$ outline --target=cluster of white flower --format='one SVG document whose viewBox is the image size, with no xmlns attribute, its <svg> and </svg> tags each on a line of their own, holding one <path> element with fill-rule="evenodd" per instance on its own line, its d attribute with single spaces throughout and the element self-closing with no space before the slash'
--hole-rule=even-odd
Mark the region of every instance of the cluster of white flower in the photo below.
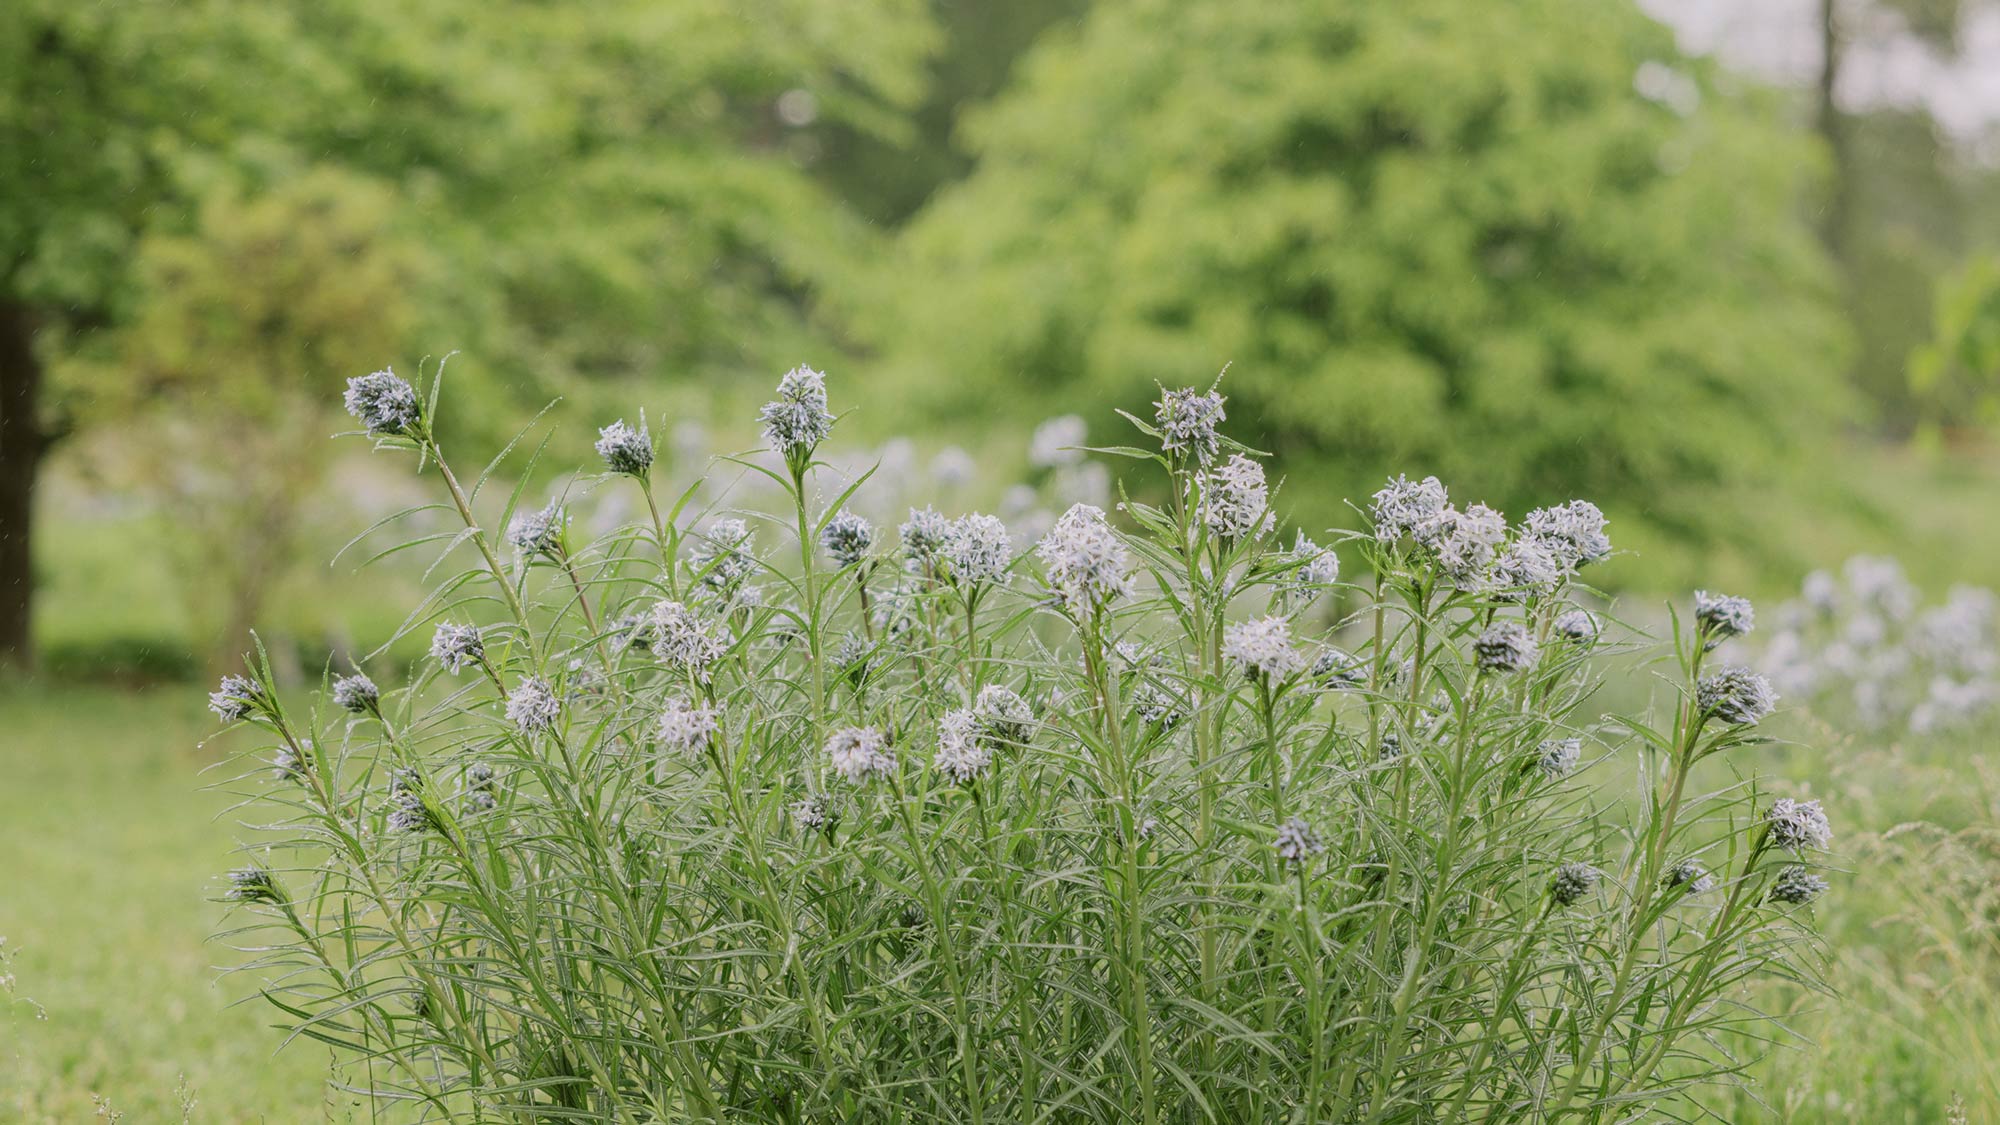
<svg viewBox="0 0 2000 1125">
<path fill-rule="evenodd" d="M 992 760 L 992 749 L 983 732 L 979 718 L 969 707 L 948 711 L 939 721 L 938 746 L 933 763 L 940 772 L 957 783 L 968 784 L 983 776 Z"/>
<path fill-rule="evenodd" d="M 1698 710 L 1733 725 L 1751 725 L 1760 721 L 1775 709 L 1778 697 L 1767 678 L 1746 667 L 1731 665 L 1700 679 L 1697 684 L 1696 701 Z"/>
<path fill-rule="evenodd" d="M 1920 610 L 1918 592 L 1892 559 L 1862 556 L 1849 560 L 1839 575 L 1819 570 L 1806 577 L 1800 597 L 1777 608 L 1774 633 L 1757 660 L 1780 690 L 1826 717 L 1876 731 L 1907 730 L 1918 735 L 1968 726 L 2000 712 L 2000 601 L 1990 589 L 1956 586 L 1942 602 Z"/>
<path fill-rule="evenodd" d="M 1290 623 L 1283 617 L 1267 616 L 1225 627 L 1221 652 L 1224 660 L 1254 678 L 1275 683 L 1306 669 L 1309 659 L 1292 643 Z"/>
<path fill-rule="evenodd" d="M 1707 646 L 1713 648 L 1724 639 L 1749 633 L 1754 627 L 1754 606 L 1748 599 L 1698 590 L 1695 594 L 1696 620 L 1698 626 L 1707 638 Z"/>
<path fill-rule="evenodd" d="M 1067 511 L 1037 546 L 1037 554 L 1043 563 L 1050 588 L 1064 607 L 1074 616 L 1083 618 L 1131 591 L 1128 552 L 1100 508 L 1079 503 Z"/>
<path fill-rule="evenodd" d="M 336 705 L 351 713 L 362 714 L 375 710 L 379 703 L 380 692 L 376 684 L 365 674 L 358 673 L 334 679 L 331 685 L 331 696 Z"/>
<path fill-rule="evenodd" d="M 1831 842 L 1832 834 L 1830 823 L 1817 799 L 1800 802 L 1792 798 L 1779 798 L 1772 806 L 1766 816 L 1771 844 L 1794 852 L 1810 849 L 1825 850 Z"/>
<path fill-rule="evenodd" d="M 825 748 L 829 763 L 838 774 L 851 784 L 862 784 L 873 778 L 886 778 L 894 772 L 897 762 L 886 736 L 878 727 L 847 727 L 833 733 L 827 740 Z"/>
<path fill-rule="evenodd" d="M 821 532 L 821 542 L 828 555 L 843 566 L 858 564 L 865 556 L 874 542 L 874 528 L 867 519 L 843 508 L 827 521 Z"/>
<path fill-rule="evenodd" d="M 942 554 L 948 577 L 962 586 L 1003 581 L 1012 559 L 1011 541 L 1005 524 L 997 517 L 980 513 L 972 513 L 950 521 L 945 530 Z"/>
<path fill-rule="evenodd" d="M 1485 671 L 1504 673 L 1516 673 L 1532 668 L 1539 658 L 1540 650 L 1534 635 L 1522 624 L 1511 620 L 1495 621 L 1474 640 L 1474 651 L 1478 667 Z"/>
<path fill-rule="evenodd" d="M 1208 474 L 1202 485 L 1200 508 L 1203 520 L 1212 532 L 1228 538 L 1242 538 L 1265 533 L 1275 521 L 1275 515 L 1268 509 L 1268 488 L 1263 467 L 1257 461 L 1237 453 Z"/>
<path fill-rule="evenodd" d="M 477 626 L 446 622 L 439 625 L 434 633 L 431 654 L 447 672 L 456 675 L 466 668 L 479 663 L 485 658 L 482 634 Z"/>
<path fill-rule="evenodd" d="M 651 438 L 642 420 L 641 427 L 634 429 L 621 419 L 601 429 L 595 448 L 609 472 L 643 477 L 649 472 L 654 459 L 654 450 Z"/>
<path fill-rule="evenodd" d="M 1278 827 L 1274 847 L 1281 860 L 1295 867 L 1302 866 L 1315 856 L 1326 852 L 1325 844 L 1303 818 L 1292 817 Z"/>
<path fill-rule="evenodd" d="M 693 608 L 682 602 L 662 599 L 653 606 L 642 627 L 647 646 L 655 658 L 668 666 L 682 670 L 704 683 L 708 680 L 711 667 L 728 650 L 728 641 L 718 625 L 704 618 Z"/>
<path fill-rule="evenodd" d="M 1483 504 L 1472 504 L 1461 510 L 1451 503 L 1447 488 L 1434 476 L 1415 481 L 1399 474 L 1374 494 L 1371 517 L 1377 542 L 1392 549 L 1409 542 L 1419 549 L 1417 557 L 1460 590 L 1485 594 L 1504 602 L 1519 602 L 1531 594 L 1546 593 L 1586 564 L 1605 558 L 1611 551 L 1602 511 L 1583 499 L 1531 512 L 1511 538 L 1504 514 Z"/>
<path fill-rule="evenodd" d="M 1414 482 L 1399 474 L 1374 494 L 1371 515 L 1377 541 L 1393 545 L 1407 537 L 1425 545 L 1433 542 L 1447 519 L 1449 496 L 1443 484 L 1434 476 Z"/>
<path fill-rule="evenodd" d="M 1312 541 L 1302 531 L 1298 531 L 1293 547 L 1283 557 L 1283 564 L 1292 568 L 1291 593 L 1307 602 L 1315 598 L 1326 588 L 1339 580 L 1340 564 L 1337 553 Z"/>
<path fill-rule="evenodd" d="M 694 558 L 704 584 L 721 591 L 734 591 L 756 567 L 756 560 L 749 548 L 752 533 L 746 521 L 735 516 L 713 520 L 694 546 Z"/>
<path fill-rule="evenodd" d="M 707 751 L 712 736 L 719 730 L 719 716 L 714 708 L 706 705 L 691 705 L 683 699 L 677 697 L 668 699 L 656 722 L 657 737 L 663 748 L 683 755 L 694 756 Z"/>
<path fill-rule="evenodd" d="M 1224 397 L 1215 391 L 1201 392 L 1190 387 L 1164 391 L 1156 404 L 1155 419 L 1164 451 L 1206 463 L 1218 455 L 1221 442 L 1216 428 L 1225 420 Z"/>
<path fill-rule="evenodd" d="M 349 380 L 344 397 L 345 408 L 362 424 L 369 434 L 377 436 L 409 435 L 417 429 L 422 410 L 419 397 L 409 383 L 387 369 Z"/>
<path fill-rule="evenodd" d="M 1543 775 L 1551 780 L 1565 777 L 1575 770 L 1581 759 L 1582 740 L 1573 736 L 1542 741 L 1538 749 L 1536 765 Z"/>
<path fill-rule="evenodd" d="M 809 452 L 831 432 L 833 417 L 829 410 L 823 374 L 805 366 L 800 366 L 787 373 L 781 380 L 777 390 L 777 399 L 763 406 L 760 415 L 766 437 L 776 449 L 790 457 L 800 451 Z"/>
<path fill-rule="evenodd" d="M 509 694 L 505 710 L 508 719 L 523 733 L 534 734 L 553 729 L 561 715 L 561 700 L 552 686 L 545 680 L 538 677 L 524 678 Z"/>
<path fill-rule="evenodd" d="M 538 511 L 518 513 L 509 523 L 506 534 L 507 541 L 525 558 L 541 557 L 560 558 L 563 548 L 563 534 L 567 515 L 559 502 L 553 502 Z"/>
</svg>

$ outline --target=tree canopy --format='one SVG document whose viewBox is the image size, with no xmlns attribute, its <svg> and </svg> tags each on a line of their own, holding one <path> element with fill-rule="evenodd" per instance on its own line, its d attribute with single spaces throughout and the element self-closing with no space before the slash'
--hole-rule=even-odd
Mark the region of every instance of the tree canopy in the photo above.
<svg viewBox="0 0 2000 1125">
<path fill-rule="evenodd" d="M 560 6 L 526 0 L 194 0 L 190 2 L 21 0 L 0 13 L 0 268 L 0 664 L 26 650 L 29 495 L 58 414 L 92 418 L 141 404 L 155 391 L 224 392 L 228 405 L 325 402 L 363 349 L 373 366 L 464 349 L 456 373 L 523 394 L 472 396 L 466 426 L 504 426 L 521 404 L 602 376 L 695 377 L 791 362 L 826 334 L 815 321 L 817 297 L 876 241 L 872 229 L 809 172 L 803 122 L 891 132 L 923 91 L 923 67 L 936 35 L 922 0 L 604 1 Z M 219 239 L 215 224 L 239 213 L 251 229 L 331 183 L 326 208 L 299 211 L 326 236 Z M 333 342 L 327 320 L 365 306 L 387 315 L 352 315 L 347 341 Z M 352 207 L 367 208 L 365 239 L 354 235 Z M 391 275 L 408 287 L 385 298 L 380 282 Z"/>
<path fill-rule="evenodd" d="M 1014 87 L 965 126 L 979 166 L 922 214 L 904 238 L 893 299 L 895 365 L 948 409 L 1129 398 L 1152 382 L 1195 383 L 1232 364 L 1224 386 L 1246 433 L 1287 456 L 1293 489 L 1327 506 L 1392 472 L 1435 473 L 1477 497 L 1518 507 L 1581 494 L 1603 499 L 1633 544 L 1728 530 L 1732 518 L 1716 494 L 1732 482 L 1799 463 L 1843 407 L 1839 329 L 1830 312 L 1828 269 L 1802 214 L 1799 169 L 1812 155 L 1709 70 L 1678 55 L 1671 34 L 1627 5 L 1560 0 L 1498 6 L 1463 0 L 1251 5 L 1212 0 L 1105 0 L 1075 32 L 1046 38 L 1022 64 Z"/>
</svg>

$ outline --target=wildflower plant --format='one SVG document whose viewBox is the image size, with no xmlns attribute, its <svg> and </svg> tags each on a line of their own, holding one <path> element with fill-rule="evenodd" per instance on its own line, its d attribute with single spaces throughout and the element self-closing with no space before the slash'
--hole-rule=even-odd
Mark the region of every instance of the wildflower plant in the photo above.
<svg viewBox="0 0 2000 1125">
<path fill-rule="evenodd" d="M 1706 623 L 1668 646 L 1669 700 L 1642 715 L 1602 717 L 1590 707 L 1614 626 L 1576 606 L 1581 574 L 1611 552 L 1602 513 L 1578 501 L 1513 524 L 1480 504 L 1459 510 L 1437 479 L 1391 481 L 1362 529 L 1277 534 L 1260 454 L 1228 438 L 1220 391 L 1167 390 L 1129 448 L 1128 496 L 1114 511 L 1078 503 L 1023 552 L 995 517 L 914 510 L 891 544 L 845 514 L 866 478 L 823 493 L 818 450 L 835 429 L 823 375 L 800 367 L 761 416 L 769 449 L 729 461 L 783 491 L 789 512 L 703 512 L 655 503 L 638 435 L 607 426 L 601 489 L 640 489 L 648 519 L 589 541 L 552 506 L 521 522 L 483 474 L 465 487 L 429 427 L 440 397 L 372 382 L 353 402 L 369 433 L 437 479 L 463 532 L 429 540 L 445 576 L 403 629 L 433 635 L 431 654 L 404 683 L 340 680 L 312 700 L 274 684 L 263 659 L 214 693 L 217 715 L 254 733 L 236 781 L 256 825 L 227 893 L 235 944 L 294 1034 L 330 1046 L 383 1118 L 435 1121 L 1312 1122 L 1622 1120 L 1737 1073 L 1715 1032 L 1781 1033 L 1745 999 L 1753 977 L 1810 978 L 1806 932 L 1828 828 L 1816 805 L 1767 801 L 1755 780 L 1690 783 L 1699 769 L 1753 777 L 1763 699 L 1729 679 L 1729 706 L 1711 697 Z M 1626 800 L 1601 801 L 1599 773 L 1639 779 Z M 1367 578 L 1341 583 L 1340 551 Z M 505 544 L 545 565 L 506 565 Z"/>
</svg>

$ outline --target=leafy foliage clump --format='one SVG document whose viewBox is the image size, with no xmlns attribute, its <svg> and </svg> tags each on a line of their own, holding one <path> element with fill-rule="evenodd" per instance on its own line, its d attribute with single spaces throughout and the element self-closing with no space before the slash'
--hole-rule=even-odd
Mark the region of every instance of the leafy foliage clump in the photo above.
<svg viewBox="0 0 2000 1125">
<path fill-rule="evenodd" d="M 1757 535 L 1729 486 L 1811 464 L 1846 403 L 1828 270 L 1802 214 L 1801 141 L 1673 46 L 1672 34 L 1629 5 L 1557 0 L 1502 6 L 1457 0 L 1251 5 L 1215 0 L 1140 0 L 1095 6 L 1078 32 L 1037 46 L 1009 91 L 966 123 L 977 170 L 942 193 L 906 234 L 882 345 L 943 410 L 1008 407 L 1022 383 L 1075 404 L 1125 402 L 1163 373 L 1234 364 L 1229 382 L 1242 433 L 1313 472 L 1293 498 L 1321 516 L 1387 472 L 1420 463 L 1515 507 L 1564 489 L 1584 489 L 1620 518 L 1627 545 L 1693 579 L 1715 540 L 1767 558 L 1785 545 Z"/>
<path fill-rule="evenodd" d="M 539 510 L 497 512 L 512 552 L 487 531 L 484 476 L 465 487 L 434 433 L 440 386 L 407 395 L 382 372 L 357 381 L 352 402 L 378 442 L 440 478 L 456 528 L 432 528 L 408 546 L 477 556 L 414 609 L 410 629 L 437 628 L 432 656 L 406 684 L 342 674 L 308 707 L 257 674 L 225 680 L 211 704 L 265 741 L 235 783 L 258 824 L 226 895 L 246 919 L 231 935 L 296 1034 L 333 1046 L 349 1081 L 408 1119 L 541 1121 L 1612 1121 L 1731 1076 L 1715 1034 L 1776 1035 L 1744 988 L 1764 974 L 1811 976 L 1795 917 L 1826 885 L 1813 866 L 1831 831 L 1817 802 L 1765 801 L 1754 782 L 1689 784 L 1707 760 L 1742 767 L 1770 689 L 1748 670 L 1706 668 L 1715 626 L 1702 619 L 1671 648 L 1672 700 L 1658 716 L 1601 717 L 1589 704 L 1615 629 L 1575 603 L 1581 575 L 1611 552 L 1601 512 L 1576 500 L 1509 521 L 1484 505 L 1455 506 L 1440 481 L 1397 479 L 1377 495 L 1368 526 L 1328 547 L 1277 523 L 1257 454 L 1226 437 L 1221 395 L 1171 391 L 1126 456 L 1167 501 L 1072 508 L 1028 551 L 990 516 L 913 512 L 894 545 L 849 509 L 867 477 L 825 493 L 819 446 L 835 423 L 821 375 L 800 367 L 764 413 L 775 448 L 725 461 L 781 499 L 776 511 L 690 512 L 688 496 L 663 504 L 625 426 L 595 487 L 637 491 L 647 518 L 585 540 L 577 493 Z M 1635 791 L 1601 805 L 1592 767 L 1615 754 Z M 1338 551 L 1370 564 L 1370 584 L 1339 582 Z"/>
</svg>

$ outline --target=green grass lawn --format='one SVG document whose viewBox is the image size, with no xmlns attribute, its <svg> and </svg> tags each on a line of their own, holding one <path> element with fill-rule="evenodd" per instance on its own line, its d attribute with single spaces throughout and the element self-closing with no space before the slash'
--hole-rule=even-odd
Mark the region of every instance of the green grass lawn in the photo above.
<svg viewBox="0 0 2000 1125">
<path fill-rule="evenodd" d="M 261 998 L 240 1005 L 248 980 L 221 980 L 217 967 L 236 955 L 205 940 L 224 910 L 212 901 L 217 875 L 230 867 L 233 825 L 217 816 L 228 802 L 222 794 L 201 792 L 203 767 L 214 759 L 196 745 L 214 726 L 195 687 L 139 693 L 30 685 L 0 691 L 0 854 L 8 858 L 0 889 L 0 932 L 13 954 L 16 999 L 0 1019 L 0 1120 L 34 1125 L 92 1120 L 98 1095 L 134 1124 L 183 1120 L 177 1090 L 184 1080 L 198 1103 L 188 1119 L 197 1122 L 291 1122 L 346 1118 L 347 1111 L 325 1087 L 326 1055 L 306 1041 L 284 1048 Z"/>
</svg>

